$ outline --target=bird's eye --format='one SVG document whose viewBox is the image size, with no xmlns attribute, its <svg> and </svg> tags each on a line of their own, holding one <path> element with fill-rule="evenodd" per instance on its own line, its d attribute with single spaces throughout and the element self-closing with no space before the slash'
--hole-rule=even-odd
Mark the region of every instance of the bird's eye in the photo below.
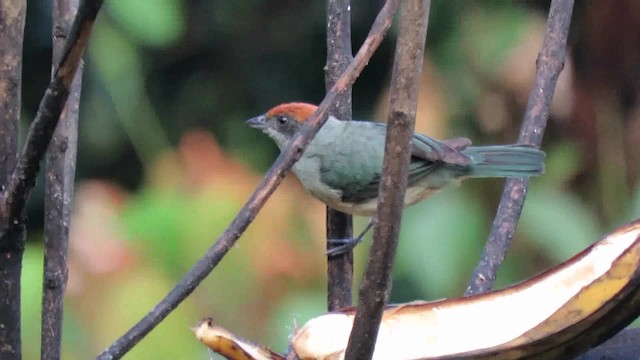
<svg viewBox="0 0 640 360">
<path fill-rule="evenodd" d="M 280 124 L 285 124 L 287 122 L 287 118 L 284 116 L 278 116 L 276 119 L 276 121 Z"/>
</svg>

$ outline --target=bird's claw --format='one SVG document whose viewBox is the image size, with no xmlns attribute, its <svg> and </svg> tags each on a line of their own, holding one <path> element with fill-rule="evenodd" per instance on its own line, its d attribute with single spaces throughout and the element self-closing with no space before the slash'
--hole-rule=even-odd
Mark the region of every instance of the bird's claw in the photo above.
<svg viewBox="0 0 640 360">
<path fill-rule="evenodd" d="M 362 237 L 360 236 L 355 238 L 337 239 L 327 239 L 327 242 L 334 245 L 339 245 L 330 249 L 326 251 L 327 256 L 335 256 L 343 254 L 348 252 L 352 250 L 358 244 L 362 242 Z"/>
<path fill-rule="evenodd" d="M 362 242 L 365 235 L 373 226 L 376 221 L 372 218 L 367 225 L 363 231 L 356 237 L 340 239 L 327 239 L 327 243 L 334 245 L 338 245 L 326 251 L 327 256 L 335 256 L 343 254 L 348 252 L 352 250 L 358 244 Z"/>
</svg>

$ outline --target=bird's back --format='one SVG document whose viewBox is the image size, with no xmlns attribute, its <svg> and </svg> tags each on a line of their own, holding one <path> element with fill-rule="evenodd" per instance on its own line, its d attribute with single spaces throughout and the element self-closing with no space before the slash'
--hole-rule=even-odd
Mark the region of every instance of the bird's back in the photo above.
<svg viewBox="0 0 640 360">
<path fill-rule="evenodd" d="M 344 122 L 330 117 L 306 150 L 300 161 L 294 165 L 293 170 L 304 185 L 312 194 L 332 207 L 345 212 L 360 215 L 371 215 L 375 213 L 377 196 L 383 164 L 386 125 L 359 121 Z M 405 206 L 413 204 L 453 182 L 457 182 L 465 177 L 487 177 L 528 176 L 540 174 L 543 168 L 544 153 L 536 149 L 519 145 L 480 147 L 469 147 L 470 141 L 463 138 L 441 141 L 419 134 L 414 134 Z"/>
<path fill-rule="evenodd" d="M 303 157 L 309 159 L 306 165 L 317 168 L 322 182 L 332 188 L 341 192 L 341 196 L 350 196 L 361 191 L 379 178 L 382 167 L 385 135 L 384 128 L 370 127 L 371 123 L 358 122 L 354 121 L 348 122 L 339 121 L 334 118 L 330 118 L 307 148 Z M 299 177 L 299 171 L 294 170 Z"/>
</svg>

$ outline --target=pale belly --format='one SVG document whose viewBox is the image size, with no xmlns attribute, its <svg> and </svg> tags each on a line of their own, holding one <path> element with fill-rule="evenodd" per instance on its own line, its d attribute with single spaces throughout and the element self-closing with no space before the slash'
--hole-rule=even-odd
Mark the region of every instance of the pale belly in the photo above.
<svg viewBox="0 0 640 360">
<path fill-rule="evenodd" d="M 328 197 L 321 197 L 312 193 L 312 195 L 331 207 L 342 212 L 354 215 L 363 216 L 374 216 L 377 211 L 377 206 L 378 198 L 374 198 L 357 204 L 342 202 L 336 192 L 336 196 Z M 404 200 L 404 206 L 405 208 L 415 204 L 441 189 L 417 187 L 407 188 Z"/>
</svg>

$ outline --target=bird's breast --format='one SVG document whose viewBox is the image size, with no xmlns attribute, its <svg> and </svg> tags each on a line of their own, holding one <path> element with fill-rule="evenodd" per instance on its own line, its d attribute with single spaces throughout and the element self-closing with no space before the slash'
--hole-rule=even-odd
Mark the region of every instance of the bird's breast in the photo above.
<svg viewBox="0 0 640 360">
<path fill-rule="evenodd" d="M 330 188 L 329 186 L 322 182 L 320 171 L 320 158 L 313 156 L 303 156 L 291 169 L 303 185 L 312 195 L 326 203 L 333 203 L 340 200 L 341 192 L 335 189 Z"/>
</svg>

